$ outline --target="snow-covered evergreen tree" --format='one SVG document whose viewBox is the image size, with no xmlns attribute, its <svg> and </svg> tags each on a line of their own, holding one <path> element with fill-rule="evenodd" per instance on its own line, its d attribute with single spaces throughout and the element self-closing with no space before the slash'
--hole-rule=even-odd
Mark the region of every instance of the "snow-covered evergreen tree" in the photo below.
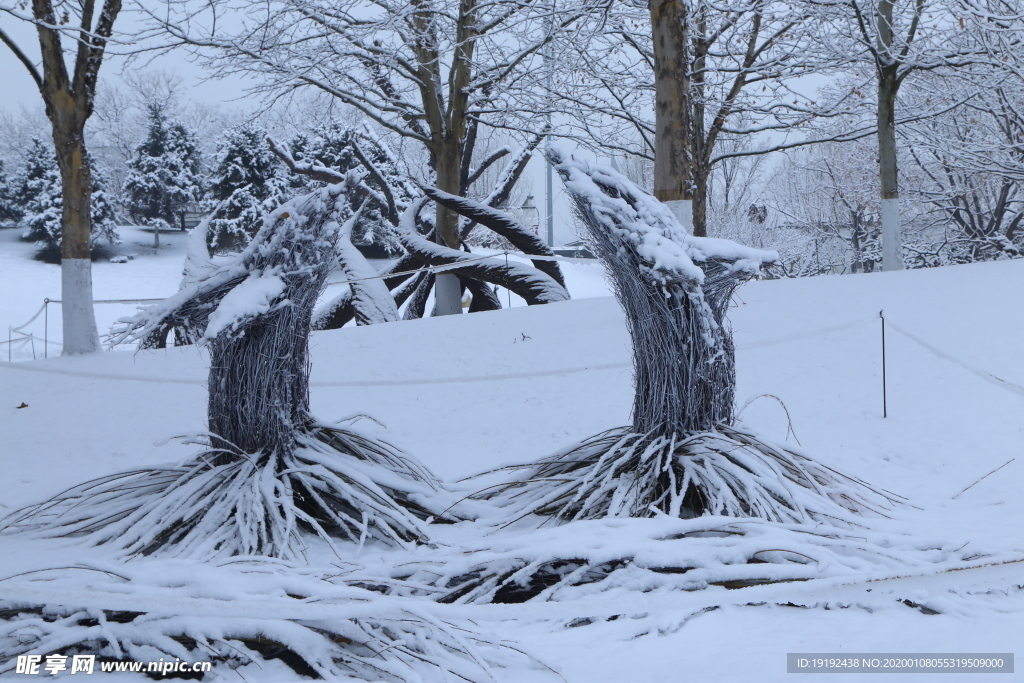
<svg viewBox="0 0 1024 683">
<path fill-rule="evenodd" d="M 21 225 L 26 228 L 25 238 L 53 250 L 59 249 L 62 235 L 62 190 L 60 173 L 52 146 L 33 137 L 22 168 L 13 180 L 11 196 L 15 207 L 21 216 Z M 110 243 L 117 243 L 115 202 L 106 191 L 106 176 L 92 163 L 92 191 L 91 212 L 92 221 L 91 242 L 93 248 L 100 238 Z"/>
<path fill-rule="evenodd" d="M 203 194 L 205 179 L 201 172 L 201 158 L 196 134 L 179 121 L 169 121 L 159 107 L 152 106 L 149 112 L 149 127 L 146 139 L 136 147 L 135 155 L 128 163 L 129 171 L 123 186 L 124 198 L 134 219 L 146 224 L 159 220 L 170 226 L 178 225 L 181 211 L 186 204 L 200 200 Z"/>
<path fill-rule="evenodd" d="M 0 223 L 6 224 L 17 221 L 20 217 L 19 213 L 11 195 L 12 187 L 7 174 L 4 169 L 3 160 L 0 160 Z"/>
<path fill-rule="evenodd" d="M 210 225 L 210 247 L 220 251 L 238 248 L 254 236 L 262 224 L 262 218 L 296 192 L 291 188 L 287 170 L 269 148 L 266 131 L 255 125 L 246 123 L 227 131 L 218 148 L 217 160 L 207 195 L 209 208 L 220 207 Z"/>
<path fill-rule="evenodd" d="M 363 155 L 377 170 L 381 177 L 376 181 L 386 183 L 396 201 L 406 205 L 412 198 L 405 189 L 401 173 L 392 160 L 379 145 L 338 122 L 333 122 L 318 127 L 309 132 L 296 134 L 289 143 L 290 151 L 294 160 L 298 163 L 315 165 L 320 164 L 330 169 L 343 173 L 363 167 L 359 156 Z M 401 251 L 401 247 L 391 232 L 391 224 L 376 203 L 362 213 L 362 218 L 352 231 L 351 242 L 359 246 L 375 245 L 392 252 Z M 305 193 L 321 187 L 325 184 L 305 176 L 295 175 L 292 180 L 293 185 Z M 350 209 L 354 211 L 361 200 L 353 198 Z"/>
</svg>

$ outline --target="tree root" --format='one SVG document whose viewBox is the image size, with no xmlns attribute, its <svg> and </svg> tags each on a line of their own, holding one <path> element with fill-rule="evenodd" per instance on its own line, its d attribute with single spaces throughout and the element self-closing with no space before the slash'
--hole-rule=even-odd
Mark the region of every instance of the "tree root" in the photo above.
<svg viewBox="0 0 1024 683">
<path fill-rule="evenodd" d="M 400 546 L 428 541 L 425 520 L 437 514 L 439 483 L 428 470 L 387 444 L 341 428 L 312 423 L 297 439 L 298 447 L 291 453 L 248 454 L 228 449 L 206 449 L 180 465 L 123 472 L 95 479 L 71 488 L 45 502 L 16 511 L 3 520 L 0 532 L 26 532 L 45 537 L 87 537 L 89 544 L 110 546 L 127 556 L 159 554 L 205 559 L 228 555 L 263 555 L 292 560 L 303 554 L 306 544 L 302 536 L 312 532 L 331 543 L 337 538 L 361 544 L 369 538 Z"/>
</svg>

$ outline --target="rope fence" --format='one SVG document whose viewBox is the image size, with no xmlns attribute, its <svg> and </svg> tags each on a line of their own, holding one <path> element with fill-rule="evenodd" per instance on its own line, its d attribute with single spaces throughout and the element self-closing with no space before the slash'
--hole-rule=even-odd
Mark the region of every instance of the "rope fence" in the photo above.
<svg viewBox="0 0 1024 683">
<path fill-rule="evenodd" d="M 0 341 L 0 346 L 8 345 L 8 362 L 13 362 L 13 348 L 15 344 L 31 345 L 33 360 L 36 360 L 35 341 L 40 341 L 43 346 L 44 358 L 48 358 L 49 345 L 62 346 L 59 342 L 49 342 L 48 337 L 48 304 L 62 304 L 62 300 L 45 298 L 36 313 L 26 322 L 16 327 L 8 327 L 8 341 Z M 474 263 L 504 256 L 507 264 L 508 256 L 519 257 L 530 260 L 558 261 L 593 264 L 599 263 L 596 259 L 573 257 L 532 255 L 521 252 L 505 250 L 488 255 L 451 264 L 423 267 L 406 271 L 382 273 L 373 276 L 328 283 L 327 287 L 343 285 L 378 279 L 389 279 L 397 276 L 414 274 L 422 272 L 438 273 L 458 269 L 470 263 Z M 92 304 L 127 304 L 156 303 L 165 299 L 116 299 L 94 300 Z M 36 320 L 40 315 L 44 315 L 44 334 L 42 338 L 22 330 Z"/>
<path fill-rule="evenodd" d="M 44 298 L 43 303 L 34 315 L 26 322 L 16 327 L 8 327 L 8 341 L 0 341 L 0 345 L 8 345 L 8 362 L 12 362 L 14 344 L 19 343 L 24 345 L 31 344 L 33 360 L 36 360 L 35 341 L 39 341 L 43 344 L 44 358 L 48 358 L 48 349 L 50 345 L 61 347 L 61 343 L 48 341 L 48 304 L 62 304 L 62 300 L 56 299 Z M 92 304 L 125 304 L 152 303 L 163 301 L 163 299 L 108 299 L 106 300 L 94 300 Z M 44 315 L 44 335 L 42 338 L 22 330 L 38 319 L 40 315 Z M 13 337 L 18 334 L 18 338 Z"/>
<path fill-rule="evenodd" d="M 8 363 L 12 362 L 14 345 L 31 346 L 34 361 L 36 357 L 35 341 L 42 342 L 44 358 L 48 357 L 49 345 L 61 347 L 60 343 L 48 340 L 48 304 L 61 304 L 62 300 L 45 298 L 41 306 L 29 320 L 19 326 L 8 328 L 8 340 L 0 343 L 8 346 Z M 558 261 L 572 263 L 599 264 L 598 259 L 575 257 L 534 255 L 516 251 L 505 250 L 477 258 L 450 264 L 423 267 L 406 271 L 381 273 L 373 276 L 328 283 L 328 287 L 425 272 L 436 273 L 459 269 L 467 264 L 503 257 L 507 260 L 510 256 L 530 260 Z M 937 357 L 948 361 L 988 383 L 1024 398 L 1024 387 L 957 358 L 905 329 L 887 316 L 883 316 L 883 323 L 904 337 L 924 348 Z M 737 350 L 749 349 L 778 344 L 852 328 L 878 320 L 879 314 L 805 332 L 774 339 L 737 344 Z M 312 386 L 357 386 L 421 384 L 482 381 L 505 378 L 492 376 L 484 377 L 447 378 L 389 381 L 313 382 Z M 614 367 L 627 367 L 627 362 L 529 373 L 511 373 L 507 379 L 560 374 L 568 374 Z M 131 298 L 94 300 L 93 304 L 140 304 L 161 302 L 162 298 Z M 43 315 L 45 335 L 41 338 L 23 330 Z M 109 377 L 113 379 L 135 379 L 126 377 Z M 154 379 L 149 381 L 162 382 L 167 380 Z M 883 406 L 883 412 L 887 414 L 887 406 Z M 884 349 L 881 362 L 885 363 Z"/>
<path fill-rule="evenodd" d="M 576 374 L 589 371 L 621 370 L 629 367 L 631 363 L 623 361 L 534 371 L 530 372 L 426 378 L 330 381 L 311 381 L 311 387 L 337 387 L 366 388 L 377 386 L 404 386 L 518 380 L 547 376 Z M 1024 399 L 1024 387 L 964 361 L 930 343 L 896 323 L 888 315 L 883 319 L 889 328 L 924 348 L 934 355 L 949 362 L 992 385 Z M 818 328 L 801 333 L 774 339 L 737 344 L 736 349 L 740 351 L 784 343 L 849 329 L 876 322 L 880 315 L 874 314 L 844 323 Z M 175 378 L 148 378 L 111 374 L 41 368 L 11 364 L 9 368 L 38 372 L 114 380 L 205 385 L 206 380 Z M 24 335 L 24 339 L 13 339 L 14 343 L 43 339 L 18 331 L 37 319 L 44 311 L 46 303 L 59 303 L 59 300 L 46 300 L 43 306 L 26 324 L 8 330 Z M 95 303 L 144 303 L 162 300 L 144 299 L 127 299 L 123 300 L 100 300 Z M 58 342 L 47 342 L 58 346 Z"/>
</svg>

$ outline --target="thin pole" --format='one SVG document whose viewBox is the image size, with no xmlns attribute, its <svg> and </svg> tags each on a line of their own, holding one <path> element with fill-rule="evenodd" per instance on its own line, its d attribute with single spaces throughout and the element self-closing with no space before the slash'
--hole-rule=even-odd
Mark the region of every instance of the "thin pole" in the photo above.
<svg viewBox="0 0 1024 683">
<path fill-rule="evenodd" d="M 547 241 L 549 247 L 554 248 L 553 211 L 553 169 L 549 160 L 546 164 L 546 185 Z M 546 87 L 549 99 L 548 106 L 548 111 L 546 115 L 546 123 L 550 134 L 552 120 L 550 98 L 552 85 L 551 70 L 548 63 L 549 61 L 550 43 L 545 49 L 543 53 L 544 62 L 546 69 Z M 549 20 L 549 31 L 553 31 L 553 20 Z"/>
<path fill-rule="evenodd" d="M 885 326 L 884 311 L 881 309 L 879 314 L 882 324 L 881 331 L 882 353 L 882 378 L 883 400 L 883 418 L 887 418 L 887 401 L 886 378 L 886 358 L 885 335 Z"/>
<path fill-rule="evenodd" d="M 508 307 L 511 308 L 511 291 L 506 287 L 507 296 L 508 300 Z M 506 250 L 505 254 L 505 258 L 506 272 L 508 269 L 508 253 Z"/>
<path fill-rule="evenodd" d="M 547 162 L 546 175 L 546 201 L 547 223 L 547 242 L 549 247 L 554 248 L 553 209 L 553 181 L 552 174 L 553 170 L 550 162 Z M 547 119 L 550 125 L 550 112 Z"/>
<path fill-rule="evenodd" d="M 44 298 L 44 359 L 48 357 L 48 305 L 50 301 L 48 298 Z"/>
</svg>

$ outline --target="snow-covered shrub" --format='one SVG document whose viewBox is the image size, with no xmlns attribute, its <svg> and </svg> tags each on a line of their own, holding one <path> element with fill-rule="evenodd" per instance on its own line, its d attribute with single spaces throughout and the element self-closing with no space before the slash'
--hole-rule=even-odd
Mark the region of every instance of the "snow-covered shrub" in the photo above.
<svg viewBox="0 0 1024 683">
<path fill-rule="evenodd" d="M 186 205 L 200 201 L 204 191 L 205 178 L 201 172 L 201 161 L 198 141 L 195 134 L 181 122 L 167 121 L 159 108 L 151 107 L 149 114 L 149 126 L 146 139 L 136 147 L 134 156 L 128 163 L 129 171 L 124 181 L 122 190 L 127 209 L 135 220 L 148 226 L 158 218 L 170 227 L 180 222 L 180 213 Z"/>
<path fill-rule="evenodd" d="M 3 160 L 0 158 L 0 225 L 15 222 L 20 218 L 20 212 L 13 201 L 11 184 L 7 173 L 4 168 Z"/>
</svg>

